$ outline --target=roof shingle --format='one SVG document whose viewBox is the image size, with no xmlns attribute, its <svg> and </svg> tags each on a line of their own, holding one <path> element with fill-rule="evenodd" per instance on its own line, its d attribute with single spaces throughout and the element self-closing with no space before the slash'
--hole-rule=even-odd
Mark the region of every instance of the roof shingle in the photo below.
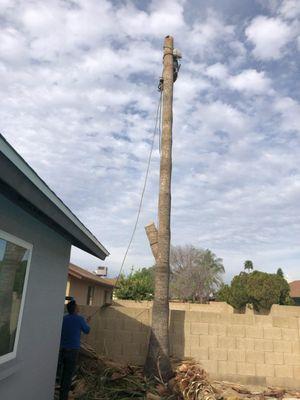
<svg viewBox="0 0 300 400">
<path fill-rule="evenodd" d="M 299 297 L 300 299 L 300 280 L 297 280 L 289 283 L 290 289 L 290 296 L 291 298 L 295 298 Z"/>
</svg>

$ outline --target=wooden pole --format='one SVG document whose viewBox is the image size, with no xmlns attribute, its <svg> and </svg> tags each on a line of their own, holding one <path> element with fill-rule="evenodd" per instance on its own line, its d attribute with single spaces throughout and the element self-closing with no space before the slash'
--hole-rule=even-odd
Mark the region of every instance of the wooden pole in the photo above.
<svg viewBox="0 0 300 400">
<path fill-rule="evenodd" d="M 164 41 L 163 70 L 163 101 L 162 124 L 161 154 L 160 167 L 160 182 L 158 212 L 158 238 L 157 249 L 151 246 L 154 255 L 157 253 L 155 272 L 155 292 L 152 313 L 152 325 L 147 358 L 145 366 L 145 370 L 148 375 L 153 375 L 160 376 L 165 380 L 169 379 L 172 375 L 172 371 L 169 356 L 169 286 L 170 268 L 169 264 L 170 246 L 170 221 L 171 199 L 171 182 L 172 160 L 172 117 L 174 69 L 173 56 L 173 37 L 167 36 Z"/>
</svg>

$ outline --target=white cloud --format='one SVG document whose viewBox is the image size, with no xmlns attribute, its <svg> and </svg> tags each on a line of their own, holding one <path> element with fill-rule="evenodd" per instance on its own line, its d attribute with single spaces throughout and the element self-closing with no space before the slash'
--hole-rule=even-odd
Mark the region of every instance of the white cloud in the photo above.
<svg viewBox="0 0 300 400">
<path fill-rule="evenodd" d="M 211 135 L 219 131 L 224 131 L 228 134 L 234 137 L 234 136 L 242 134 L 249 130 L 249 121 L 247 115 L 246 115 L 230 105 L 219 101 L 206 104 L 199 104 L 195 113 L 195 118 L 202 124 L 201 131 L 207 135 Z"/>
<path fill-rule="evenodd" d="M 290 26 L 278 18 L 271 18 L 264 16 L 258 16 L 251 21 L 250 25 L 246 28 L 245 33 L 249 41 L 251 41 L 254 46 L 253 55 L 259 59 L 266 60 L 279 59 L 284 55 L 285 47 L 293 37 L 293 32 Z"/>
<path fill-rule="evenodd" d="M 236 90 L 243 92 L 253 93 L 260 94 L 267 94 L 271 87 L 271 80 L 265 76 L 265 72 L 263 71 L 259 72 L 253 69 L 249 69 L 241 72 L 240 74 L 230 77 L 227 82 L 230 87 Z"/>
<path fill-rule="evenodd" d="M 236 75 L 231 75 L 229 70 L 227 66 L 220 63 L 216 63 L 206 68 L 205 74 L 209 77 L 213 79 L 218 81 L 225 88 L 229 88 L 243 93 L 248 95 L 261 94 L 271 94 L 271 85 L 272 81 L 266 75 L 264 71 L 258 71 L 254 69 L 247 69 Z"/>
<path fill-rule="evenodd" d="M 1 132 L 96 235 L 113 255 L 106 262 L 113 275 L 118 270 L 134 223 L 146 166 L 158 98 L 157 83 L 161 73 L 163 36 L 173 32 L 176 46 L 183 52 L 182 67 L 174 88 L 174 146 L 172 194 L 172 239 L 175 244 L 189 243 L 210 248 L 225 259 L 228 273 L 237 270 L 245 259 L 251 258 L 270 270 L 278 258 L 292 272 L 298 262 L 295 252 L 288 250 L 296 247 L 300 229 L 298 214 L 300 170 L 298 164 L 300 152 L 295 133 L 299 126 L 299 107 L 292 85 L 296 59 L 291 52 L 283 68 L 272 69 L 272 63 L 255 66 L 249 49 L 240 33 L 244 28 L 244 22 L 217 7 L 213 10 L 186 1 L 116 2 L 101 0 L 75 0 L 71 2 L 33 0 L 29 2 L 11 1 L 1 11 L 0 36 L 0 91 L 5 94 L 0 99 Z M 156 217 L 159 168 L 159 153 L 156 145 L 139 226 L 124 271 L 135 265 L 151 265 L 153 261 L 143 226 Z M 99 265 L 98 260 L 74 250 L 72 260 L 83 265 Z M 265 37 L 266 50 L 277 48 L 280 54 L 286 50 L 281 41 L 269 44 Z M 273 21 L 271 13 L 265 19 Z M 271 89 L 274 100 L 270 102 Z"/>
<path fill-rule="evenodd" d="M 20 19 L 26 31 L 36 38 L 50 33 L 53 28 L 60 29 L 58 28 L 63 28 L 64 16 L 60 11 L 61 10 L 52 3 L 52 5 L 44 3 L 34 4 L 34 5 L 29 3 L 24 7 L 23 12 Z"/>
<path fill-rule="evenodd" d="M 281 4 L 278 11 L 283 17 L 288 19 L 292 19 L 300 15 L 300 4 L 299 0 L 283 0 L 281 3 Z"/>
<path fill-rule="evenodd" d="M 219 47 L 230 47 L 230 43 L 238 42 L 235 33 L 234 25 L 228 24 L 214 11 L 210 9 L 206 19 L 201 21 L 198 20 L 191 26 L 189 31 L 185 31 L 182 39 L 186 49 L 188 50 L 191 55 L 196 55 L 205 59 L 205 57 L 211 57 L 213 53 L 213 49 L 217 52 Z M 234 51 L 239 56 L 240 49 L 236 47 Z"/>
<path fill-rule="evenodd" d="M 206 73 L 209 77 L 214 78 L 220 80 L 225 80 L 228 76 L 228 69 L 225 64 L 217 63 L 212 65 L 211 65 L 206 69 Z"/>
<path fill-rule="evenodd" d="M 138 35 L 146 36 L 147 35 L 155 36 L 161 38 L 169 34 L 172 34 L 179 29 L 184 27 L 183 11 L 183 7 L 179 2 L 175 2 L 168 0 L 166 0 L 159 3 L 155 2 L 151 8 L 150 13 L 143 11 L 138 11 L 129 3 L 118 11 L 117 16 L 120 26 L 125 33 L 134 39 Z"/>
<path fill-rule="evenodd" d="M 295 100 L 289 97 L 277 97 L 274 101 L 274 108 L 275 112 L 279 113 L 281 117 L 281 127 L 285 132 L 294 131 L 300 133 L 300 104 Z"/>
<path fill-rule="evenodd" d="M 26 46 L 26 42 L 24 38 L 20 32 L 13 28 L 8 27 L 0 30 L 0 56 L 3 61 L 8 62 L 12 62 L 16 64 L 16 65 L 20 63 L 26 61 L 27 55 Z"/>
</svg>

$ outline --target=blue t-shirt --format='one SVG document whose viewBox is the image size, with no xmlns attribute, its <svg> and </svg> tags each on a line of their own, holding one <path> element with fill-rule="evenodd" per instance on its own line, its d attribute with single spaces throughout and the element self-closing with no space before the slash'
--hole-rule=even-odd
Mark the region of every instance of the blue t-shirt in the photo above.
<svg viewBox="0 0 300 400">
<path fill-rule="evenodd" d="M 91 328 L 87 324 L 82 316 L 75 314 L 69 314 L 64 316 L 63 321 L 60 347 L 67 349 L 80 349 L 80 340 L 81 332 L 88 334 Z"/>
</svg>

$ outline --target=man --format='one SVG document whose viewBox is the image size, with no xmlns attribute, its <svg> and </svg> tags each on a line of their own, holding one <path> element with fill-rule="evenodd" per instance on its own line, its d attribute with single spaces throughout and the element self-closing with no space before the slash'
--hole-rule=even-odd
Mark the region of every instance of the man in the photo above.
<svg viewBox="0 0 300 400">
<path fill-rule="evenodd" d="M 76 366 L 80 345 L 81 332 L 87 334 L 90 332 L 90 328 L 82 316 L 78 315 L 78 307 L 75 300 L 71 300 L 67 305 L 68 314 L 64 316 L 63 321 L 60 346 L 59 363 L 60 387 L 60 395 L 59 400 L 68 400 L 68 396 L 71 386 L 72 379 Z M 88 323 L 91 318 L 87 318 Z"/>
</svg>

